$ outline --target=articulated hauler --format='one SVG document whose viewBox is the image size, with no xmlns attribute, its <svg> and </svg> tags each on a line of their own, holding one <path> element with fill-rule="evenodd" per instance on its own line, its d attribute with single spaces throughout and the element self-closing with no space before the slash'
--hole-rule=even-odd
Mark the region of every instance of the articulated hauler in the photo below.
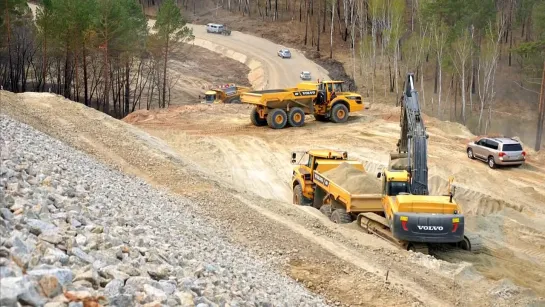
<svg viewBox="0 0 545 307">
<path fill-rule="evenodd" d="M 254 107 L 251 113 L 251 122 L 256 126 L 263 126 L 267 125 L 271 128 L 276 129 L 281 129 L 287 126 L 300 127 L 304 125 L 306 114 L 312 114 L 317 121 L 331 121 L 335 123 L 342 123 L 347 121 L 350 112 L 357 112 L 363 110 L 364 107 L 361 94 L 343 91 L 343 81 L 323 81 L 321 82 L 305 82 L 299 83 L 295 88 L 276 89 L 246 92 L 240 95 L 242 103 L 252 104 Z"/>
</svg>

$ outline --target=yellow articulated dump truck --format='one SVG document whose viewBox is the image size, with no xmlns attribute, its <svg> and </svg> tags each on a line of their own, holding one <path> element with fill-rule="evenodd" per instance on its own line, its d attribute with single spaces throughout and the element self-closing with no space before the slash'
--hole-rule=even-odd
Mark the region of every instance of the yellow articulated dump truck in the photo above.
<svg viewBox="0 0 545 307">
<path fill-rule="evenodd" d="M 305 119 L 305 115 L 312 114 L 317 121 L 331 121 L 335 123 L 342 123 L 347 121 L 350 112 L 357 112 L 363 110 L 364 107 L 361 94 L 343 91 L 343 81 L 323 81 L 321 82 L 302 82 L 293 88 L 265 90 L 257 91 L 251 91 L 241 94 L 241 99 L 242 103 L 252 104 L 254 107 L 251 113 L 251 122 L 256 126 L 263 126 L 267 125 L 271 128 L 276 129 L 281 129 L 287 126 L 300 127 L 304 125 Z"/>
<path fill-rule="evenodd" d="M 292 164 L 298 164 L 294 168 L 292 177 L 293 203 L 297 205 L 313 206 L 318 209 L 332 221 L 340 224 L 356 222 L 361 228 L 386 240 L 403 249 L 427 254 L 430 244 L 447 244 L 455 247 L 473 251 L 480 249 L 480 239 L 464 232 L 464 217 L 460 208 L 453 199 L 453 194 L 439 196 L 415 195 L 410 194 L 410 174 L 405 170 L 388 169 L 376 174 L 366 173 L 363 163 L 348 159 L 347 152 L 328 150 L 311 150 L 303 153 L 292 153 Z"/>
<path fill-rule="evenodd" d="M 238 86 L 234 84 L 227 84 L 223 85 L 219 85 L 205 92 L 204 99 L 201 103 L 207 103 L 211 104 L 216 103 L 232 103 L 239 104 L 241 103 L 240 96 L 242 93 L 247 92 L 252 89 L 248 87 Z"/>
</svg>

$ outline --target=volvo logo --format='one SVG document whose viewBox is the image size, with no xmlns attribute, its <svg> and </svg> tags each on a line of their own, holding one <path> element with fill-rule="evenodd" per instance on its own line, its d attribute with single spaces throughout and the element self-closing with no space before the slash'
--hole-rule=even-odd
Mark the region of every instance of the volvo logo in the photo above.
<svg viewBox="0 0 545 307">
<path fill-rule="evenodd" d="M 444 229 L 443 226 L 423 226 L 417 225 L 418 229 L 421 230 L 431 231 L 434 230 L 442 231 Z"/>
</svg>

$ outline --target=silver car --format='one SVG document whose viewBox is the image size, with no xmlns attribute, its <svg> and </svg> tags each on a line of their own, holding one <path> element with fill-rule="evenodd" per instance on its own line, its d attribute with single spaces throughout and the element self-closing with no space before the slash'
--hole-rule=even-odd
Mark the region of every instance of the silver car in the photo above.
<svg viewBox="0 0 545 307">
<path fill-rule="evenodd" d="M 289 49 L 282 49 L 278 51 L 278 56 L 282 58 L 291 58 L 291 53 Z"/>
<path fill-rule="evenodd" d="M 471 159 L 478 159 L 487 162 L 490 168 L 495 168 L 499 165 L 506 165 L 519 166 L 524 164 L 526 154 L 520 142 L 510 138 L 498 138 L 485 137 L 473 142 L 469 142 L 466 149 L 468 157 Z"/>
</svg>

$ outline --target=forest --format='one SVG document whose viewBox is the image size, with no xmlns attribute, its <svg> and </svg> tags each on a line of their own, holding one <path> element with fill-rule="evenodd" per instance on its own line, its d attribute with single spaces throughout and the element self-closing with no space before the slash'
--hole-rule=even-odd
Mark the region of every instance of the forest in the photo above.
<svg viewBox="0 0 545 307">
<path fill-rule="evenodd" d="M 171 87 L 167 66 L 169 53 L 180 43 L 192 39 L 193 35 L 174 0 L 168 0 L 161 3 L 154 28 L 150 29 L 141 4 L 133 0 L 42 0 L 37 10 L 35 21 L 26 0 L 2 0 L 0 6 L 1 41 L 0 58 L 0 83 L 4 89 L 15 92 L 36 91 L 54 92 L 72 100 L 83 103 L 118 118 L 124 117 L 138 107 L 167 107 L 170 102 L 169 91 Z"/>
<path fill-rule="evenodd" d="M 292 36 L 298 38 L 298 47 L 332 58 L 340 54 L 350 62 L 348 73 L 352 78 L 364 80 L 372 101 L 391 95 L 400 95 L 406 72 L 415 72 L 422 103 L 430 114 L 444 120 L 455 120 L 465 125 L 473 121 L 474 132 L 487 133 L 499 103 L 507 104 L 510 97 L 498 97 L 498 90 L 507 87 L 519 90 L 535 109 L 536 127 L 536 149 L 540 148 L 545 117 L 545 100 L 543 93 L 543 83 L 545 71 L 545 0 L 176 0 L 119 0 L 43 0 L 35 26 L 23 0 L 2 0 L 0 6 L 2 27 L 0 53 L 0 82 L 5 89 L 16 91 L 34 90 L 55 92 L 121 117 L 137 107 L 164 107 L 169 105 L 169 81 L 167 67 L 169 51 L 175 43 L 175 34 L 186 40 L 192 37 L 185 21 L 207 15 L 210 20 L 218 10 L 235 16 L 229 20 L 238 20 L 238 26 L 249 21 L 256 25 L 273 24 L 269 31 L 290 31 L 294 23 L 299 25 Z M 157 34 L 147 34 L 145 13 L 148 8 L 157 8 Z"/>
</svg>

